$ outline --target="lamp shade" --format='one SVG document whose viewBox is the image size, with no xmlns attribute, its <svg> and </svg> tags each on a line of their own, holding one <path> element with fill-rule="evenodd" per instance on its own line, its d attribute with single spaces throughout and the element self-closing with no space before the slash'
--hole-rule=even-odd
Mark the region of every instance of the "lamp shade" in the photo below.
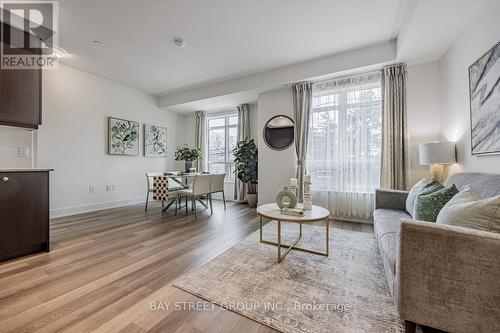
<svg viewBox="0 0 500 333">
<path fill-rule="evenodd" d="M 437 142 L 433 143 L 421 144 L 419 147 L 419 160 L 421 165 L 444 164 L 452 164 L 456 162 L 455 143 L 451 142 Z"/>
</svg>

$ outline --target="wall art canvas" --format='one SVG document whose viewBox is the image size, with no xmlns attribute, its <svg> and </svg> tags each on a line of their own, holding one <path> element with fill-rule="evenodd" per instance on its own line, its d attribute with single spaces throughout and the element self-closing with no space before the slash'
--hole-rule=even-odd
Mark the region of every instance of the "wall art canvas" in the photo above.
<svg viewBox="0 0 500 333">
<path fill-rule="evenodd" d="M 110 117 L 108 119 L 108 153 L 111 155 L 120 155 L 139 156 L 139 123 L 134 121 Z"/>
<path fill-rule="evenodd" d="M 144 156 L 149 157 L 165 157 L 167 152 L 167 128 L 144 124 Z"/>
<path fill-rule="evenodd" d="M 471 122 L 471 146 L 473 155 L 490 154 L 500 154 L 500 43 L 498 43 L 471 66 L 469 70 L 470 104 Z"/>
</svg>

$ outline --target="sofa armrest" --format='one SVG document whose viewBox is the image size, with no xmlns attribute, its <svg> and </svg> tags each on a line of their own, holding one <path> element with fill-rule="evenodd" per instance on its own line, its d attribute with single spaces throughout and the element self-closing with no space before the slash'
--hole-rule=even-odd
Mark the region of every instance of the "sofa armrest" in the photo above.
<svg viewBox="0 0 500 333">
<path fill-rule="evenodd" d="M 384 189 L 376 189 L 375 194 L 375 209 L 390 209 L 406 211 L 406 202 L 409 192 L 405 191 Z"/>
<path fill-rule="evenodd" d="M 395 290 L 395 302 L 402 319 L 452 332 L 500 332 L 500 234 L 491 233 L 464 228 L 406 219 L 402 219 L 396 246 L 397 256 Z"/>
</svg>

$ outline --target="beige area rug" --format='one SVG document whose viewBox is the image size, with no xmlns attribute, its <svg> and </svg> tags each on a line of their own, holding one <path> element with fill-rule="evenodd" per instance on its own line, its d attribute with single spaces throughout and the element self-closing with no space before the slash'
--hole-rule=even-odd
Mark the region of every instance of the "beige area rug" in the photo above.
<svg viewBox="0 0 500 333">
<path fill-rule="evenodd" d="M 330 257 L 325 257 L 294 250 L 279 265 L 276 261 L 277 251 L 275 246 L 259 243 L 259 231 L 254 233 L 195 272 L 185 274 L 174 282 L 174 286 L 282 332 L 404 332 L 403 327 L 391 298 L 374 235 L 360 232 L 335 229 L 330 229 Z M 303 238 L 298 245 L 322 250 L 324 245 L 324 226 L 303 225 Z M 284 224 L 284 237 L 288 242 L 298 234 L 298 224 Z M 276 240 L 276 222 L 269 222 L 264 229 L 264 239 Z"/>
</svg>

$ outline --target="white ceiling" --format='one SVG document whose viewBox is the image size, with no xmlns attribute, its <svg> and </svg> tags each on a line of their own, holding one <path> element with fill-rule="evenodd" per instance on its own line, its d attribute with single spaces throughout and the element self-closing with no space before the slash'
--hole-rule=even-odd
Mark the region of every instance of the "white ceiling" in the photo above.
<svg viewBox="0 0 500 333">
<path fill-rule="evenodd" d="M 382 45 L 397 38 L 397 56 L 391 58 L 398 61 L 419 62 L 439 59 L 486 0 L 141 0 L 59 0 L 59 44 L 71 54 L 63 63 L 122 83 L 154 95 L 162 96 L 162 100 L 179 100 L 187 96 L 193 96 L 172 109 L 178 112 L 187 112 L 205 107 L 216 108 L 254 100 L 259 87 L 255 86 L 250 94 L 245 88 L 235 92 L 234 84 L 243 82 L 248 77 L 255 82 L 281 68 L 287 68 L 289 72 L 296 72 L 294 67 L 308 62 L 313 64 L 329 57 L 334 62 L 336 55 L 369 46 Z M 182 37 L 188 45 L 180 49 L 173 42 L 174 37 Z M 103 41 L 98 46 L 93 40 Z"/>
<path fill-rule="evenodd" d="M 398 15 L 406 1 L 394 0 L 210 0 L 59 0 L 60 35 L 59 44 L 73 55 L 64 60 L 65 64 L 112 79 L 153 94 L 163 94 L 243 76 L 356 48 L 388 41 L 397 37 L 400 22 Z M 171 40 L 178 36 L 183 37 L 188 47 L 178 49 Z M 94 45 L 93 40 L 103 41 L 103 45 Z"/>
</svg>

